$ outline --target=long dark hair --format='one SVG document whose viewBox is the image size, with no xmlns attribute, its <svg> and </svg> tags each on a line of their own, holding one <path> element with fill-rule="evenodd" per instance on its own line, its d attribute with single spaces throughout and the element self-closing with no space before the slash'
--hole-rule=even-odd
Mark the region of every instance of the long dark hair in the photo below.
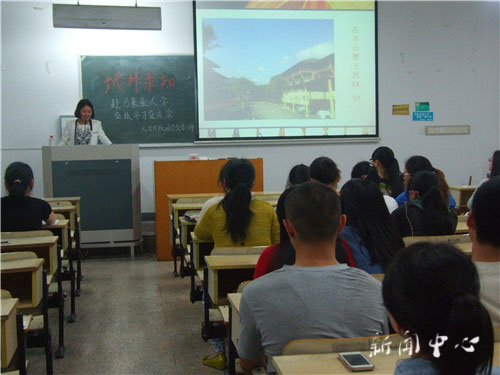
<svg viewBox="0 0 500 375">
<path fill-rule="evenodd" d="M 22 162 L 15 162 L 10 164 L 7 168 L 5 172 L 5 181 L 6 187 L 9 193 L 9 199 L 14 206 L 18 206 L 22 204 L 22 203 L 26 197 L 26 194 L 30 186 L 31 182 L 34 178 L 33 172 L 30 166 Z"/>
<path fill-rule="evenodd" d="M 226 214 L 226 230 L 230 235 L 233 242 L 243 241 L 246 237 L 247 231 L 253 213 L 250 209 L 251 197 L 251 189 L 254 183 L 255 177 L 255 170 L 251 162 L 246 159 L 232 159 L 227 163 L 230 163 L 224 173 L 224 181 L 227 192 L 223 200 L 219 203 L 223 208 Z"/>
<path fill-rule="evenodd" d="M 492 159 L 492 168 L 490 174 L 489 172 L 489 177 L 491 177 L 500 176 L 500 150 L 496 150 L 493 154 Z"/>
<path fill-rule="evenodd" d="M 441 194 L 444 202 L 448 205 L 449 203 L 449 187 L 445 178 L 444 173 L 440 170 L 433 167 L 431 163 L 425 156 L 416 155 L 411 157 L 406 161 L 405 166 L 406 171 L 410 174 L 410 180 L 406 188 L 406 194 L 409 198 L 409 188 L 411 180 L 416 173 L 424 170 L 428 171 L 435 172 L 438 178 L 438 183 Z"/>
<path fill-rule="evenodd" d="M 291 244 L 290 239 L 286 230 L 283 223 L 283 219 L 286 219 L 285 206 L 285 201 L 287 197 L 294 189 L 294 187 L 285 190 L 280 196 L 277 203 L 276 212 L 278 219 L 280 227 L 280 242 L 278 246 L 278 251 L 274 255 L 270 262 L 270 269 L 277 269 L 281 268 L 284 264 L 291 265 L 295 263 L 295 250 Z"/>
<path fill-rule="evenodd" d="M 347 219 L 346 225 L 355 228 L 360 232 L 362 241 L 366 247 L 370 254 L 373 264 L 379 264 L 386 268 L 391 261 L 395 253 L 405 246 L 392 219 L 385 203 L 382 192 L 374 182 L 366 179 L 352 179 L 342 186 L 340 194 L 340 198 L 342 209 L 342 213 L 346 215 Z"/>
<path fill-rule="evenodd" d="M 386 172 L 387 177 L 381 180 L 387 183 L 390 187 L 390 195 L 395 198 L 403 191 L 403 186 L 401 174 L 398 162 L 394 155 L 394 152 L 389 147 L 381 146 L 376 149 L 372 154 L 372 161 L 378 160 L 382 165 Z"/>
<path fill-rule="evenodd" d="M 418 192 L 421 200 L 424 213 L 423 222 L 422 224 L 424 229 L 425 235 L 449 235 L 454 233 L 454 225 L 450 217 L 449 212 L 448 205 L 444 203 L 438 186 L 438 178 L 436 173 L 428 171 L 420 171 L 415 174 L 412 179 L 410 185 L 410 189 Z"/>
<path fill-rule="evenodd" d="M 457 374 L 470 375 L 491 372 L 494 343 L 492 323 L 488 313 L 482 305 L 479 299 L 480 284 L 478 274 L 474 265 L 468 256 L 450 244 L 420 242 L 398 252 L 386 271 L 382 287 L 384 304 L 395 320 L 415 342 L 418 338 L 421 353 L 428 355 L 441 374 Z M 440 357 L 435 357 L 430 343 L 435 343 L 438 335 L 447 339 L 439 349 Z M 473 345 L 470 341 L 479 336 L 479 341 Z M 467 351 L 462 348 L 472 347 L 473 351 Z"/>
<path fill-rule="evenodd" d="M 298 184 L 304 183 L 305 182 L 310 181 L 309 167 L 303 164 L 300 164 L 296 165 L 290 170 L 287 181 L 286 188 L 292 187 Z"/>
</svg>

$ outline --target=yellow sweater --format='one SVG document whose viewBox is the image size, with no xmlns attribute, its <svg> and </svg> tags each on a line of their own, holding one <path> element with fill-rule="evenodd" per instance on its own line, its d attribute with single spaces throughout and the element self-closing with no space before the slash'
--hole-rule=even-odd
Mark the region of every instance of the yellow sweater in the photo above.
<svg viewBox="0 0 500 375">
<path fill-rule="evenodd" d="M 198 239 L 206 241 L 214 241 L 214 247 L 260 246 L 266 246 L 279 243 L 280 239 L 280 232 L 279 225 L 276 214 L 272 205 L 264 201 L 256 199 L 252 199 L 249 209 L 253 212 L 247 232 L 247 236 L 243 242 L 238 243 L 234 243 L 231 238 L 225 227 L 226 219 L 226 215 L 221 205 L 215 204 L 208 209 L 194 229 L 194 233 Z"/>
</svg>

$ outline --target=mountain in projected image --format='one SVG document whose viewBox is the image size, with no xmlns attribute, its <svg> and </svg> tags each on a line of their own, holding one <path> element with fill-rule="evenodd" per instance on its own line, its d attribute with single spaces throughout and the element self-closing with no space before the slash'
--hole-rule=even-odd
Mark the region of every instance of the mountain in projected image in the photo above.
<svg viewBox="0 0 500 375">
<path fill-rule="evenodd" d="M 334 118 L 335 113 L 334 46 L 333 39 L 334 28 L 333 20 L 291 19 L 203 19 L 203 101 L 204 119 L 208 121 L 285 119 L 321 119 Z"/>
</svg>

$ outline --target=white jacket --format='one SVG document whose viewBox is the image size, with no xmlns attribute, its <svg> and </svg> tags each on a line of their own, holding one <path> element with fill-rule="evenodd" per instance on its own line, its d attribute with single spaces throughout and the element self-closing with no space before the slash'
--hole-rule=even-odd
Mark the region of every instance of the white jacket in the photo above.
<svg viewBox="0 0 500 375">
<path fill-rule="evenodd" d="M 65 123 L 62 133 L 62 136 L 59 144 L 60 146 L 71 145 L 75 145 L 75 133 L 76 121 L 76 117 L 75 119 L 69 120 Z M 97 145 L 99 139 L 102 144 L 110 145 L 112 143 L 106 135 L 103 130 L 100 121 L 96 120 L 92 120 L 92 132 L 90 141 L 90 145 Z"/>
</svg>

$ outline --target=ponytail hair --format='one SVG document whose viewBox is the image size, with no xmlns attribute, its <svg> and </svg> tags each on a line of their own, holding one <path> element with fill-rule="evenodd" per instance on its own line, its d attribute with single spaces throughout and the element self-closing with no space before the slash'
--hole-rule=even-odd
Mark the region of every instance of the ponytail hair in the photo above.
<svg viewBox="0 0 500 375">
<path fill-rule="evenodd" d="M 403 190 L 403 185 L 401 173 L 399 168 L 399 164 L 397 160 L 394 155 L 394 152 L 388 147 L 383 146 L 377 148 L 373 153 L 371 159 L 379 161 L 385 169 L 387 178 L 386 176 L 385 180 L 390 187 L 391 196 L 395 198 L 400 195 Z"/>
<path fill-rule="evenodd" d="M 454 233 L 455 225 L 450 217 L 448 205 L 444 203 L 439 188 L 438 177 L 436 173 L 428 171 L 420 171 L 414 175 L 410 183 L 410 189 L 418 192 L 421 200 L 424 213 L 423 224 L 424 231 L 426 235 L 450 235 Z"/>
<path fill-rule="evenodd" d="M 30 186 L 31 182 L 34 178 L 33 176 L 33 172 L 30 166 L 22 162 L 14 162 L 7 167 L 4 178 L 6 187 L 9 193 L 9 199 L 13 204 L 15 206 L 20 206 L 26 197 L 26 194 Z"/>
<path fill-rule="evenodd" d="M 246 237 L 251 218 L 253 214 L 250 209 L 251 195 L 251 191 L 255 178 L 255 170 L 252 164 L 246 159 L 233 159 L 228 162 L 229 166 L 225 169 L 224 185 L 227 192 L 220 204 L 226 213 L 226 230 L 230 235 L 233 242 L 243 241 Z"/>
<path fill-rule="evenodd" d="M 469 375 L 490 373 L 492 363 L 494 342 L 492 322 L 488 313 L 479 300 L 480 285 L 477 270 L 468 256 L 450 244 L 441 243 L 418 242 L 398 252 L 386 271 L 382 286 L 384 304 L 394 319 L 414 341 L 418 340 L 421 352 L 429 358 L 439 370 L 441 374 L 458 374 Z M 437 336 L 445 340 L 439 348 L 439 358 L 434 353 Z"/>
</svg>

